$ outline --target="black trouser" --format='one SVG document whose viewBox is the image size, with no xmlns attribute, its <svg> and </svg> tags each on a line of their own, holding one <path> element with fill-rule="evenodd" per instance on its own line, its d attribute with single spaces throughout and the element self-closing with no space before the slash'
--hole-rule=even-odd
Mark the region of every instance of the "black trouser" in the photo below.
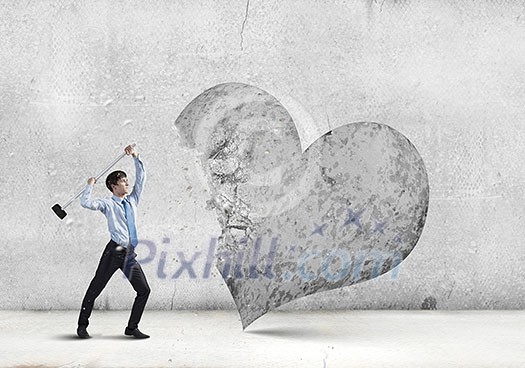
<svg viewBox="0 0 525 368">
<path fill-rule="evenodd" d="M 127 328 L 133 329 L 137 328 L 145 307 L 150 292 L 150 288 L 140 265 L 136 260 L 136 253 L 131 249 L 119 247 L 112 239 L 107 245 L 102 255 L 97 269 L 95 275 L 90 284 L 83 300 L 81 309 L 77 325 L 88 326 L 95 299 L 98 297 L 116 270 L 121 269 L 130 282 L 137 294 L 133 304 L 131 313 Z"/>
</svg>

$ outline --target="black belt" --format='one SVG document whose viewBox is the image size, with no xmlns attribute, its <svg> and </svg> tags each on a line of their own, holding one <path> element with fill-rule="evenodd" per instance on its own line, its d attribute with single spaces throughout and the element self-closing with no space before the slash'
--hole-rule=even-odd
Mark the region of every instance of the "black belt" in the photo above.
<svg viewBox="0 0 525 368">
<path fill-rule="evenodd" d="M 124 246 L 117 243 L 111 239 L 110 242 L 110 243 L 114 248 L 115 250 L 120 252 L 121 251 L 126 251 L 127 249 L 128 248 Z"/>
</svg>

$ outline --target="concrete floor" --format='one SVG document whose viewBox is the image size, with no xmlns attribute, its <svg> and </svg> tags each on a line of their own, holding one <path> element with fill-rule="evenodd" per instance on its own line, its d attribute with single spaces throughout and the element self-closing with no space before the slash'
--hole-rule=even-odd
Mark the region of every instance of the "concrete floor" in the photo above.
<svg viewBox="0 0 525 368">
<path fill-rule="evenodd" d="M 525 311 L 467 311 L 455 312 L 433 311 L 356 311 L 272 312 L 256 321 L 243 332 L 237 311 L 146 311 L 139 328 L 153 337 L 146 340 L 135 340 L 122 335 L 128 316 L 127 311 L 94 311 L 88 331 L 94 338 L 82 340 L 75 337 L 77 311 L 36 312 L 32 311 L 0 311 L 0 367 L 7 367 L 220 367 L 424 367 L 525 367 Z"/>
</svg>

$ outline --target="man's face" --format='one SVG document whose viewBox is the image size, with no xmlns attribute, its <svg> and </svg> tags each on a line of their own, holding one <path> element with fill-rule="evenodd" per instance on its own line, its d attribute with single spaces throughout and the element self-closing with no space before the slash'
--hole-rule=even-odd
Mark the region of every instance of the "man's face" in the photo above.
<svg viewBox="0 0 525 368">
<path fill-rule="evenodd" d="M 128 194 L 129 194 L 129 184 L 128 179 L 129 178 L 126 177 L 122 178 L 118 181 L 117 185 L 112 185 L 113 190 L 113 194 L 117 196 L 122 196 Z"/>
</svg>

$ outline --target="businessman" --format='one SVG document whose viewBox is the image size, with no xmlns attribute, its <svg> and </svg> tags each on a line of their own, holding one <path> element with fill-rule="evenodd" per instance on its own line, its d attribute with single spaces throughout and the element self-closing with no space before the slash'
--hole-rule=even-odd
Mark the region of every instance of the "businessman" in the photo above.
<svg viewBox="0 0 525 368">
<path fill-rule="evenodd" d="M 126 173 L 122 171 L 115 171 L 109 174 L 106 179 L 106 187 L 112 192 L 112 196 L 107 198 L 90 198 L 96 178 L 89 178 L 80 200 L 82 207 L 101 212 L 106 216 L 109 231 L 111 239 L 104 249 L 94 276 L 83 299 L 78 322 L 77 335 L 81 338 L 90 338 L 87 328 L 95 300 L 100 294 L 116 270 L 120 269 L 125 275 L 137 293 L 132 308 L 128 324 L 124 331 L 125 335 L 141 339 L 150 337 L 137 329 L 150 293 L 150 288 L 140 265 L 136 260 L 134 249 L 137 244 L 137 234 L 135 223 L 138 205 L 146 177 L 143 164 L 138 154 L 130 144 L 125 149 L 125 153 L 132 156 L 135 164 L 136 173 L 134 185 L 130 193 L 129 183 Z"/>
</svg>

